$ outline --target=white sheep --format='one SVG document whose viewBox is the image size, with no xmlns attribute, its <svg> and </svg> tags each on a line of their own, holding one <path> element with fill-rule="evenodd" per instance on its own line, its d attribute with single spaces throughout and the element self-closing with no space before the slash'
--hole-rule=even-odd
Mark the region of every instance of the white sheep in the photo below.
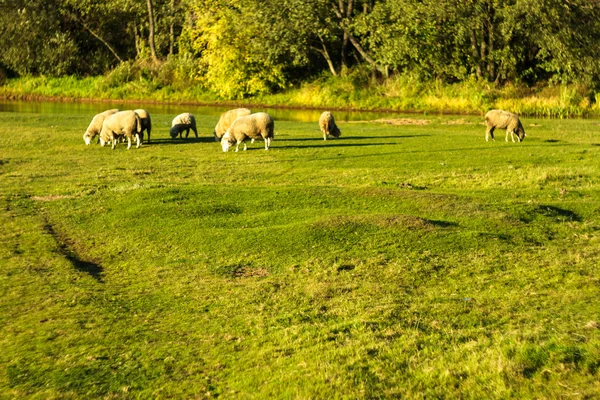
<svg viewBox="0 0 600 400">
<path fill-rule="evenodd" d="M 112 110 L 107 110 L 94 116 L 86 131 L 83 136 L 84 141 L 86 145 L 92 144 L 90 143 L 96 136 L 100 134 L 105 118 L 120 111 L 117 109 L 110 109 Z"/>
<path fill-rule="evenodd" d="M 100 142 L 103 147 L 107 142 L 112 142 L 112 149 L 114 149 L 119 136 L 123 135 L 127 138 L 128 144 L 127 149 L 130 149 L 132 135 L 136 140 L 136 148 L 139 148 L 141 143 L 140 134 L 142 128 L 140 116 L 133 111 L 122 111 L 105 118 L 100 136 Z"/>
<path fill-rule="evenodd" d="M 330 112 L 326 111 L 321 114 L 319 121 L 319 125 L 321 130 L 323 134 L 323 137 L 326 142 L 327 136 L 330 135 L 337 138 L 341 135 L 341 131 L 339 129 L 336 124 L 333 116 Z"/>
<path fill-rule="evenodd" d="M 150 143 L 151 130 L 152 128 L 151 119 L 150 115 L 146 110 L 142 109 L 137 109 L 133 111 L 140 117 L 141 125 L 142 128 L 140 132 L 140 138 L 143 143 L 144 129 L 147 133 L 148 139 L 148 143 Z"/>
<path fill-rule="evenodd" d="M 181 135 L 184 130 L 186 131 L 186 139 L 189 135 L 190 128 L 195 134 L 196 138 L 198 137 L 195 118 L 192 114 L 188 113 L 182 113 L 174 118 L 172 122 L 172 126 L 170 130 L 170 136 L 174 139 Z"/>
<path fill-rule="evenodd" d="M 252 111 L 246 108 L 239 108 L 237 109 L 229 110 L 221 115 L 219 120 L 214 130 L 215 141 L 219 141 L 232 124 L 238 117 L 250 115 Z"/>
<path fill-rule="evenodd" d="M 510 134 L 513 142 L 515 142 L 514 134 L 516 134 L 519 142 L 523 141 L 526 135 L 522 123 L 517 115 L 503 110 L 490 110 L 485 114 L 485 119 L 487 127 L 486 132 L 486 141 L 488 141 L 490 136 L 493 141 L 495 140 L 493 132 L 495 128 L 506 129 L 506 142 L 508 142 L 508 135 Z"/>
<path fill-rule="evenodd" d="M 271 141 L 274 136 L 274 120 L 267 114 L 261 112 L 237 118 L 225 133 L 221 139 L 222 150 L 226 153 L 233 144 L 236 144 L 236 153 L 239 149 L 239 144 L 244 143 L 243 151 L 247 149 L 245 141 L 248 139 L 264 139 L 265 143 L 265 150 L 269 149 Z"/>
</svg>

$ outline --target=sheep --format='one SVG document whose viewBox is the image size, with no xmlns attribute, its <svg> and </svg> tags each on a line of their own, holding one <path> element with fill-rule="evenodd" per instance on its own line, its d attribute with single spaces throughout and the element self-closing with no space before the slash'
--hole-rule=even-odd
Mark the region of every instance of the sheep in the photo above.
<svg viewBox="0 0 600 400">
<path fill-rule="evenodd" d="M 147 133 L 148 137 L 148 143 L 150 143 L 151 130 L 152 128 L 151 119 L 150 115 L 146 110 L 142 109 L 137 109 L 133 111 L 140 117 L 142 129 L 140 132 L 140 138 L 143 143 L 143 133 L 144 129 Z"/>
<path fill-rule="evenodd" d="M 121 135 L 126 136 L 128 143 L 128 150 L 131 146 L 131 137 L 135 135 L 136 141 L 136 149 L 141 145 L 140 135 L 142 128 L 141 120 L 137 113 L 133 111 L 122 111 L 112 115 L 105 119 L 100 136 L 100 142 L 103 147 L 108 141 L 112 142 L 112 149 L 114 149 L 118 138 Z"/>
<path fill-rule="evenodd" d="M 264 139 L 265 143 L 265 150 L 269 149 L 271 141 L 274 136 L 274 120 L 267 114 L 261 112 L 237 118 L 225 133 L 221 139 L 221 143 L 223 152 L 227 152 L 232 145 L 236 143 L 236 153 L 239 149 L 240 143 L 244 143 L 244 150 L 248 149 L 245 142 L 248 138 L 253 139 Z"/>
<path fill-rule="evenodd" d="M 323 134 L 323 137 L 326 142 L 327 136 L 330 135 L 337 138 L 341 135 L 341 132 L 335 123 L 334 116 L 329 112 L 327 111 L 322 113 L 319 119 L 319 125 L 321 130 Z"/>
<path fill-rule="evenodd" d="M 219 120 L 214 130 L 215 141 L 219 141 L 232 124 L 238 117 L 250 115 L 252 111 L 246 108 L 239 108 L 237 109 L 229 110 L 221 115 Z"/>
<path fill-rule="evenodd" d="M 490 136 L 494 142 L 495 138 L 493 133 L 495 128 L 504 129 L 506 128 L 506 142 L 508 142 L 508 135 L 510 134 L 513 142 L 515 142 L 514 134 L 516 134 L 519 142 L 523 141 L 526 135 L 522 123 L 517 115 L 503 110 L 490 110 L 485 114 L 485 119 L 487 127 L 486 132 L 486 141 L 488 141 Z"/>
<path fill-rule="evenodd" d="M 189 135 L 190 128 L 195 134 L 196 138 L 198 137 L 195 118 L 192 114 L 188 113 L 182 113 L 174 118 L 172 122 L 172 126 L 170 130 L 170 134 L 173 139 L 177 138 L 178 134 L 181 138 L 182 131 L 186 130 L 186 139 Z"/>
<path fill-rule="evenodd" d="M 86 145 L 89 145 L 94 137 L 100 134 L 103 124 L 104 120 L 109 116 L 118 112 L 118 109 L 110 109 L 112 110 L 107 110 L 94 116 L 86 131 L 83 136 L 84 141 Z"/>
</svg>

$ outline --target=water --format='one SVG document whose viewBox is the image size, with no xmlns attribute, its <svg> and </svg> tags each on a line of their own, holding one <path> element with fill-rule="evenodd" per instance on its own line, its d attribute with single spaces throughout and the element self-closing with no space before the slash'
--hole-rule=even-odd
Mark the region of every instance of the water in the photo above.
<svg viewBox="0 0 600 400">
<path fill-rule="evenodd" d="M 94 102 L 66 101 L 18 101 L 0 100 L 0 112 L 36 113 L 41 114 L 58 114 L 62 113 L 75 114 L 84 114 L 91 116 L 108 109 L 117 108 L 123 110 L 143 108 L 151 114 L 169 114 L 175 116 L 185 111 L 197 115 L 219 116 L 224 112 L 238 106 L 224 106 L 220 105 L 208 106 L 173 104 L 149 103 L 138 102 L 132 103 L 112 101 Z M 268 112 L 275 120 L 305 122 L 317 122 L 323 110 L 305 109 L 286 109 L 254 106 L 249 108 L 254 112 Z M 394 113 L 378 112 L 333 111 L 336 121 L 365 121 L 383 118 L 392 118 L 404 115 Z"/>
</svg>

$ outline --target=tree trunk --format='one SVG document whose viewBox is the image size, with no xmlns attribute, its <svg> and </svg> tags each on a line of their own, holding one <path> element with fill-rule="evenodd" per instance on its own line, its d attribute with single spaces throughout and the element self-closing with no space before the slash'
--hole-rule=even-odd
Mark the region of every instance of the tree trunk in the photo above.
<svg viewBox="0 0 600 400">
<path fill-rule="evenodd" d="M 175 9 L 175 0 L 171 0 L 170 5 L 170 17 L 169 38 L 169 55 L 173 55 L 174 51 L 174 31 Z"/>
<path fill-rule="evenodd" d="M 134 32 L 135 44 L 136 54 L 136 58 L 139 59 L 141 54 L 140 43 L 140 36 L 137 23 L 134 22 Z"/>
<path fill-rule="evenodd" d="M 154 31 L 154 17 L 153 13 L 152 0 L 147 0 L 148 13 L 149 25 L 149 34 L 148 38 L 150 50 L 151 50 L 151 54 L 153 61 L 157 61 L 158 60 L 156 52 L 154 36 L 155 32 Z"/>
<path fill-rule="evenodd" d="M 335 3 L 332 3 L 332 7 L 335 13 L 339 20 L 339 26 L 343 31 L 345 35 L 347 35 L 349 40 L 356 49 L 365 60 L 371 65 L 375 67 L 379 70 L 381 70 L 375 61 L 371 58 L 367 52 L 361 45 L 357 39 L 351 34 L 347 28 L 342 14 L 343 10 L 338 9 L 335 5 Z"/>
<path fill-rule="evenodd" d="M 479 50 L 479 48 L 477 45 L 477 41 L 476 34 L 474 29 L 470 29 L 470 37 L 472 53 L 476 67 L 476 73 L 478 78 L 482 77 L 481 63 L 480 65 L 481 58 Z"/>
<path fill-rule="evenodd" d="M 320 49 L 315 48 L 315 50 L 322 54 L 326 61 L 328 65 L 333 76 L 338 76 L 331 58 L 328 52 L 324 42 L 321 36 L 319 34 L 319 39 L 322 46 L 322 50 Z"/>
<path fill-rule="evenodd" d="M 346 56 L 348 43 L 349 39 L 348 34 L 344 32 L 342 44 L 341 55 L 341 63 L 344 69 L 347 67 L 347 58 Z M 354 0 L 348 0 L 347 6 L 344 8 L 343 0 L 339 0 L 339 8 L 343 13 L 345 9 L 345 17 L 350 18 L 352 14 L 353 10 L 353 6 Z"/>
<path fill-rule="evenodd" d="M 98 34 L 91 29 L 86 23 L 81 20 L 79 20 L 83 27 L 87 30 L 96 38 L 102 43 L 103 43 L 119 62 L 123 62 L 123 61 L 116 52 L 114 48 L 105 40 Z"/>
</svg>

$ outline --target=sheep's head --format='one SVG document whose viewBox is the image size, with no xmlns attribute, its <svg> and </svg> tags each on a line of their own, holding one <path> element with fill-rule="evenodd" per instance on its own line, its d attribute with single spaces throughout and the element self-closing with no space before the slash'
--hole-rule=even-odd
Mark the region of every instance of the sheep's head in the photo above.
<svg viewBox="0 0 600 400">
<path fill-rule="evenodd" d="M 339 128 L 336 126 L 330 132 L 330 133 L 333 137 L 338 138 L 341 136 L 341 132 Z"/>
<path fill-rule="evenodd" d="M 174 127 L 171 127 L 170 132 L 169 131 L 171 137 L 174 139 L 178 136 L 179 132 L 179 130 L 176 126 L 172 126 Z"/>
<path fill-rule="evenodd" d="M 83 136 L 83 139 L 86 145 L 90 145 L 92 139 L 90 134 L 88 133 L 90 132 L 85 132 Z"/>
<path fill-rule="evenodd" d="M 233 145 L 233 141 L 229 132 L 228 130 L 223 136 L 221 139 L 221 144 L 223 151 L 223 152 L 227 152 L 232 145 Z"/>
<path fill-rule="evenodd" d="M 524 130 L 521 126 L 518 130 L 517 128 L 517 132 L 516 132 L 519 142 L 522 142 L 524 139 L 526 135 Z"/>
</svg>

